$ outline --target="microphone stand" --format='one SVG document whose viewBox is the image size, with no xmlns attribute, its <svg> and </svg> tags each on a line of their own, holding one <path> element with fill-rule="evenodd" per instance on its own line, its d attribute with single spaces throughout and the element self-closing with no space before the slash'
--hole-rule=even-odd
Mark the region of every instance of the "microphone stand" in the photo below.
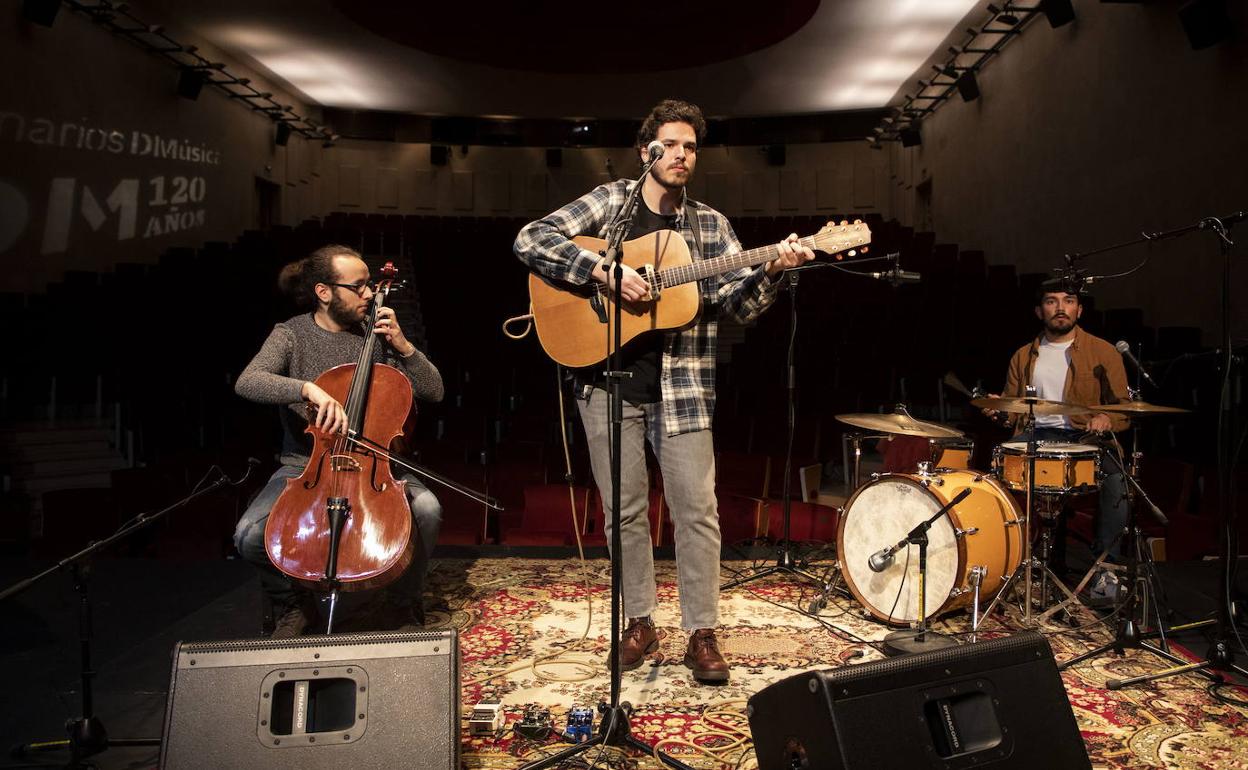
<svg viewBox="0 0 1248 770">
<path fill-rule="evenodd" d="M 664 764 L 677 770 L 693 770 L 693 768 L 661 752 L 630 734 L 631 704 L 620 701 L 621 677 L 619 658 L 622 580 L 622 546 L 620 526 L 623 400 L 621 389 L 622 379 L 630 374 L 620 370 L 622 358 L 621 349 L 623 254 L 621 247 L 631 227 L 636 204 L 645 180 L 661 154 L 647 162 L 620 210 L 608 227 L 607 247 L 604 255 L 611 266 L 614 286 L 609 292 L 613 303 L 607 363 L 608 399 L 611 429 L 610 468 L 612 489 L 610 554 L 611 632 L 609 651 L 610 702 L 597 705 L 600 714 L 598 731 L 583 742 L 551 755 L 522 766 L 520 770 L 534 770 L 561 765 L 568 759 L 601 744 L 600 755 L 606 746 L 629 747 L 655 756 Z"/>
<path fill-rule="evenodd" d="M 30 753 L 70 749 L 70 759 L 67 768 L 83 768 L 93 766 L 84 760 L 111 747 L 160 746 L 161 738 L 110 738 L 103 723 L 94 712 L 93 681 L 97 673 L 92 666 L 91 646 L 93 631 L 93 615 L 89 589 L 90 566 L 86 563 L 89 558 L 136 531 L 162 519 L 171 512 L 197 499 L 230 485 L 237 486 L 247 479 L 255 463 L 251 463 L 239 481 L 232 481 L 225 475 L 211 484 L 154 513 L 141 514 L 104 539 L 93 542 L 47 569 L 12 585 L 0 592 L 0 602 L 25 590 L 58 571 L 69 569 L 79 598 L 78 618 L 81 690 L 81 716 L 67 720 L 65 727 L 68 737 L 64 739 L 37 741 L 20 744 L 11 750 L 12 756 L 20 757 Z"/>
<path fill-rule="evenodd" d="M 1217 449 L 1219 474 L 1219 537 L 1221 564 L 1219 579 L 1219 603 L 1214 634 L 1204 660 L 1175 666 L 1152 674 L 1107 682 L 1109 689 L 1118 689 L 1179 674 L 1197 672 L 1225 681 L 1220 672 L 1233 672 L 1248 679 L 1248 670 L 1236 664 L 1233 637 L 1243 644 L 1234 623 L 1230 600 L 1231 562 L 1237 558 L 1238 541 L 1231 501 L 1234 451 L 1234 417 L 1230 389 L 1232 385 L 1232 369 L 1237 363 L 1234 353 L 1231 326 L 1231 307 L 1232 251 L 1234 243 L 1229 237 L 1230 226 L 1246 217 L 1243 211 L 1223 218 L 1207 217 L 1194 225 L 1145 237 L 1150 240 L 1183 234 L 1197 230 L 1210 230 L 1218 238 L 1223 264 L 1221 295 L 1222 335 L 1222 389 L 1219 412 Z M 1158 653 L 1157 648 L 1149 647 L 1150 652 Z"/>
<path fill-rule="evenodd" d="M 928 531 L 933 523 L 968 496 L 971 491 L 968 487 L 956 495 L 929 518 L 912 529 L 904 539 L 889 549 L 888 559 L 892 559 L 893 553 L 909 545 L 919 545 L 919 585 L 918 624 L 917 629 L 891 632 L 883 638 L 883 651 L 888 657 L 956 646 L 958 642 L 943 634 L 928 630 L 926 612 L 926 592 Z"/>
<path fill-rule="evenodd" d="M 791 539 L 791 476 L 793 448 L 795 429 L 795 402 L 796 380 L 795 352 L 798 320 L 797 305 L 799 274 L 801 270 L 817 267 L 828 263 L 814 263 L 785 270 L 790 298 L 790 327 L 786 366 L 787 378 L 787 419 L 786 450 L 782 499 L 783 536 L 777 545 L 777 560 L 773 565 L 755 570 L 750 574 L 738 577 L 721 585 L 720 590 L 728 590 L 755 580 L 778 574 L 786 574 L 801 578 L 822 587 L 824 594 L 830 589 L 830 582 L 805 570 L 805 561 L 795 556 Z"/>
<path fill-rule="evenodd" d="M 787 386 L 787 421 L 786 450 L 782 502 L 783 535 L 777 546 L 777 557 L 775 563 L 766 567 L 755 568 L 748 574 L 742 575 L 721 585 L 720 590 L 728 590 L 753 581 L 777 574 L 791 575 L 812 582 L 821 588 L 820 596 L 810 604 L 812 615 L 826 605 L 827 598 L 835 589 L 837 578 L 820 577 L 806 570 L 807 562 L 795 555 L 791 538 L 792 462 L 796 412 L 795 397 L 797 379 L 795 357 L 797 318 L 797 290 L 800 272 L 810 270 L 830 268 L 854 275 L 873 277 L 871 273 L 851 270 L 831 262 L 811 262 L 785 270 L 790 297 L 790 324 L 789 343 L 786 362 Z M 883 256 L 855 260 L 855 265 L 878 261 L 892 261 L 896 272 L 899 253 L 891 253 Z"/>
</svg>

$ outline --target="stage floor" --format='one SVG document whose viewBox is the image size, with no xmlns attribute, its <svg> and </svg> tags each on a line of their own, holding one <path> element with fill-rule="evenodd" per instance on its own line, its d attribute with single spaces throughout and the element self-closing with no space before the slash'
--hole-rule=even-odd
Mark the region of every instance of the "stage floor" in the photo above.
<svg viewBox="0 0 1248 770">
<path fill-rule="evenodd" d="M 548 707 L 559 725 L 572 705 L 592 706 L 607 697 L 607 563 L 603 560 L 482 556 L 468 559 L 439 559 L 431 577 L 432 625 L 457 627 L 461 634 L 463 711 L 482 700 L 500 700 L 513 723 L 530 702 Z M 712 728 L 702 716 L 713 707 L 725 724 L 744 726 L 744 700 L 766 685 L 810 669 L 856 664 L 881 657 L 873 648 L 852 639 L 879 640 L 889 629 L 862 616 L 854 603 L 837 597 L 821 614 L 822 623 L 793 609 L 809 605 L 812 588 L 789 580 L 769 579 L 724 594 L 720 645 L 733 666 L 731 681 L 719 687 L 696 684 L 681 661 L 686 636 L 679 628 L 674 562 L 658 561 L 660 653 L 623 678 L 623 698 L 634 705 L 633 732 L 645 741 L 694 738 Z M 257 583 L 249 566 L 238 562 L 190 563 L 105 559 L 96 564 L 91 585 L 95 608 L 96 709 L 112 736 L 155 737 L 160 732 L 169 673 L 169 654 L 177 640 L 244 638 L 258 634 L 261 614 Z M 1131 651 L 1124 657 L 1100 656 L 1063 672 L 1066 690 L 1095 768 L 1248 768 L 1248 710 L 1214 700 L 1203 678 L 1189 674 L 1123 691 L 1105 690 L 1104 681 L 1157 671 L 1164 665 L 1147 652 Z M 77 600 L 68 576 L 52 577 L 0 606 L 0 664 L 7 680 L 0 732 L 4 744 L 59 737 L 63 721 L 79 712 Z M 1160 565 L 1179 623 L 1209 611 L 1215 570 L 1206 564 Z M 465 768 L 512 768 L 545 750 L 531 742 L 505 737 L 464 739 Z M 1081 632 L 1058 626 L 1044 629 L 1059 662 L 1110 638 L 1104 626 L 1095 624 Z M 95 759 L 100 768 L 154 768 L 156 749 L 111 749 Z M 741 751 L 725 752 L 722 763 L 675 742 L 666 749 L 696 768 L 733 767 Z M 26 559 L 0 560 L 0 585 L 8 585 L 41 566 Z M 941 620 L 936 627 L 954 633 L 966 631 L 967 615 L 958 613 Z M 533 661 L 571 647 L 563 662 L 533 666 Z M 1181 639 L 1196 653 L 1205 652 L 1202 637 L 1190 633 Z M 749 562 L 725 562 L 725 579 Z M 62 755 L 48 754 L 32 761 L 53 766 Z M 638 757 L 638 767 L 659 767 L 653 759 Z M 1009 631 L 994 621 L 985 627 L 997 633 Z M 1244 700 L 1247 691 L 1233 688 L 1227 694 Z"/>
</svg>

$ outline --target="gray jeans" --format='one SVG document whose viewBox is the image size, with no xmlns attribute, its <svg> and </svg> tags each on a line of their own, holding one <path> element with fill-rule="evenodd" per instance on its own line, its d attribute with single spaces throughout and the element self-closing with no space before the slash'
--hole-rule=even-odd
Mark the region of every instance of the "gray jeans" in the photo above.
<svg viewBox="0 0 1248 770">
<path fill-rule="evenodd" d="M 712 433 L 706 430 L 668 437 L 662 430 L 661 404 L 632 405 L 624 403 L 621 431 L 621 558 L 623 581 L 622 592 L 626 618 L 650 616 L 656 608 L 656 590 L 648 511 L 648 482 L 645 458 L 645 441 L 649 441 L 663 474 L 665 498 L 671 510 L 674 529 L 682 628 L 689 631 L 717 627 L 721 537 L 714 489 L 715 471 Z M 577 400 L 587 439 L 593 474 L 605 506 L 608 543 L 612 532 L 609 398 L 605 390 L 594 387 L 587 398 Z"/>
<path fill-rule="evenodd" d="M 234 543 L 241 556 L 259 569 L 262 585 L 273 604 L 275 614 L 279 614 L 296 601 L 299 591 L 291 581 L 274 567 L 268 557 L 264 540 L 264 530 L 272 508 L 286 485 L 286 481 L 302 474 L 302 468 L 284 465 L 279 467 L 249 505 L 236 526 Z M 419 605 L 426 576 L 441 524 L 442 508 L 436 497 L 414 475 L 405 472 L 395 474 L 396 480 L 407 480 L 406 490 L 413 517 L 413 537 L 417 537 L 412 561 L 405 573 L 387 588 L 399 602 Z"/>
</svg>

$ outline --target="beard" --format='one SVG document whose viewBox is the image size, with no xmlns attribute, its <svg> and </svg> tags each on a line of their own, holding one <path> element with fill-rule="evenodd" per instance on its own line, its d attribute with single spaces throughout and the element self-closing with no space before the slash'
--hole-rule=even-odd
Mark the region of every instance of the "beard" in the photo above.
<svg viewBox="0 0 1248 770">
<path fill-rule="evenodd" d="M 669 169 L 665 169 L 661 172 L 657 167 L 651 170 L 651 175 L 653 179 L 665 188 L 671 190 L 678 190 L 684 187 L 687 183 L 691 175 L 687 167 L 683 173 L 674 172 Z"/>
<path fill-rule="evenodd" d="M 1070 331 L 1075 324 L 1074 319 L 1068 316 L 1056 317 L 1048 319 L 1045 323 L 1046 330 L 1054 334 L 1063 334 Z"/>
<path fill-rule="evenodd" d="M 352 328 L 358 326 L 362 320 L 359 316 L 358 310 L 351 308 L 336 293 L 331 300 L 327 308 L 327 314 L 339 325 L 345 328 Z"/>
</svg>

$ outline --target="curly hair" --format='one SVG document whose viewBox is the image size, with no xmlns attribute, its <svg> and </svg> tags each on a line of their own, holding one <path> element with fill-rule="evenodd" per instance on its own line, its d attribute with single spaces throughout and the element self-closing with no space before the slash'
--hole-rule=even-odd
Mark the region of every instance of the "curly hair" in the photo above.
<svg viewBox="0 0 1248 770">
<path fill-rule="evenodd" d="M 642 123 L 637 135 L 637 147 L 644 147 L 656 138 L 659 128 L 666 123 L 683 122 L 693 127 L 698 143 L 701 144 L 705 137 L 707 129 L 706 122 L 699 107 L 693 104 L 678 99 L 665 99 L 656 105 Z"/>
<path fill-rule="evenodd" d="M 279 275 L 278 282 L 279 289 L 290 297 L 301 307 L 315 307 L 317 303 L 315 287 L 318 283 L 327 284 L 337 282 L 338 276 L 333 265 L 333 258 L 337 256 L 348 256 L 360 258 L 359 253 L 348 247 L 330 243 L 312 252 L 307 256 L 284 266 Z"/>
</svg>

